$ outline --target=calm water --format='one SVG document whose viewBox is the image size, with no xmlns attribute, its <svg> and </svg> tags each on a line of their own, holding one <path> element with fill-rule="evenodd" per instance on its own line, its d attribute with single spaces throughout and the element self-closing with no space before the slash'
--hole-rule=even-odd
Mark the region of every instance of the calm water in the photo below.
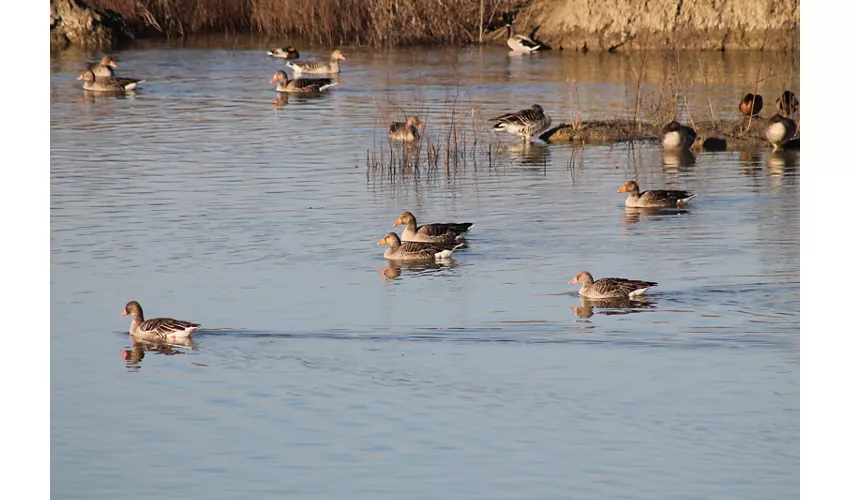
<svg viewBox="0 0 850 500">
<path fill-rule="evenodd" d="M 482 119 L 540 103 L 554 122 L 627 117 L 633 107 L 635 59 L 623 54 L 547 54 L 509 59 L 505 49 L 423 49 L 382 52 L 346 48 L 339 85 L 320 98 L 278 102 L 269 78 L 283 64 L 264 55 L 262 43 L 217 41 L 194 45 L 149 44 L 117 53 L 119 75 L 148 79 L 136 96 L 89 98 L 76 80 L 86 54 L 69 52 L 51 58 L 51 487 L 55 498 L 309 498 L 313 499 L 552 498 L 796 499 L 799 495 L 799 192 L 799 156 L 757 151 L 697 154 L 693 162 L 663 156 L 657 144 L 520 147 L 514 137 L 493 135 Z M 698 119 L 735 117 L 737 100 L 760 78 L 767 109 L 783 88 L 798 89 L 799 68 L 770 54 L 699 54 L 680 56 L 682 110 Z M 376 244 L 403 210 L 411 210 L 423 222 L 474 221 L 469 248 L 456 253 L 452 265 L 388 268 Z M 391 168 L 385 127 L 413 112 L 423 117 L 431 144 L 443 143 L 452 110 L 476 159 L 414 171 Z M 658 281 L 645 303 L 629 308 L 590 307 L 567 282 L 580 271 Z M 133 346 L 120 312 L 128 300 L 139 300 L 148 317 L 169 316 L 203 323 L 191 346 Z M 644 188 L 680 188 L 700 193 L 689 210 L 672 214 L 626 213 L 617 188 L 631 178 Z M 648 58 L 646 90 L 658 93 L 672 63 L 659 55 Z M 306 47 L 301 56 L 326 58 L 328 49 Z M 367 150 L 386 162 L 382 169 L 367 165 Z"/>
</svg>

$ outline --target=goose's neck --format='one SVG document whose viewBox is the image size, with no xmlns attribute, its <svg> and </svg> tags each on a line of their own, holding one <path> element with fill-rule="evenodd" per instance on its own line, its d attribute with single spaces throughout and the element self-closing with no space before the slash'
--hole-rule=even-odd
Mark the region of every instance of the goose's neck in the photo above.
<svg viewBox="0 0 850 500">
<path fill-rule="evenodd" d="M 513 35 L 513 31 L 512 24 L 508 24 L 507 27 L 507 34 L 508 38 L 511 38 Z"/>
</svg>

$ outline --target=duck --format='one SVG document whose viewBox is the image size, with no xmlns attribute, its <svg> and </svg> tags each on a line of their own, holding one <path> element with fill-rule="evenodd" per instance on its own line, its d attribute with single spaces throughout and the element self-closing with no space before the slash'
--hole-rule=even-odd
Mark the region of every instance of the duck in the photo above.
<svg viewBox="0 0 850 500">
<path fill-rule="evenodd" d="M 778 113 L 784 116 L 789 116 L 797 112 L 799 105 L 799 101 L 794 93 L 789 90 L 785 90 L 775 102 Z"/>
<path fill-rule="evenodd" d="M 329 62 L 314 61 L 294 62 L 289 62 L 285 63 L 296 73 L 315 74 L 336 74 L 340 73 L 339 61 L 346 59 L 340 50 L 336 49 L 331 54 Z"/>
<path fill-rule="evenodd" d="M 120 316 L 130 316 L 133 318 L 130 328 L 130 334 L 135 337 L 151 340 L 163 341 L 184 339 L 190 336 L 197 329 L 201 326 L 200 324 L 168 318 L 157 318 L 145 320 L 141 306 L 137 301 L 130 301 L 126 305 Z"/>
<path fill-rule="evenodd" d="M 761 110 L 763 106 L 763 99 L 761 95 L 748 93 L 743 98 L 739 104 L 739 110 L 744 117 L 756 116 Z"/>
<path fill-rule="evenodd" d="M 389 247 L 384 253 L 384 258 L 389 260 L 411 262 L 430 262 L 449 259 L 454 250 L 463 246 L 463 243 L 451 244 L 428 243 L 420 242 L 406 242 L 402 243 L 398 235 L 393 232 L 389 232 L 382 239 L 378 241 L 377 246 L 389 245 Z"/>
<path fill-rule="evenodd" d="M 117 66 L 112 56 L 108 55 L 104 55 L 97 64 L 95 63 L 88 66 L 88 70 L 94 73 L 95 77 L 114 77 L 114 70 Z"/>
<path fill-rule="evenodd" d="M 503 131 L 516 136 L 523 138 L 525 142 L 531 142 L 531 137 L 539 134 L 548 128 L 551 123 L 550 117 L 544 113 L 543 108 L 536 103 L 529 108 L 513 113 L 508 113 L 489 120 L 498 122 L 493 128 L 494 131 Z"/>
<path fill-rule="evenodd" d="M 300 78 L 291 80 L 290 81 L 285 71 L 279 69 L 273 76 L 269 83 L 281 82 L 276 87 L 277 92 L 298 93 L 313 93 L 320 92 L 338 84 L 326 78 L 310 79 L 304 79 Z"/>
<path fill-rule="evenodd" d="M 527 36 L 519 34 L 515 34 L 513 31 L 513 16 L 510 14 L 506 14 L 505 19 L 508 39 L 507 40 L 507 44 L 514 52 L 529 53 L 542 49 L 543 45 Z"/>
<path fill-rule="evenodd" d="M 638 184 L 635 181 L 629 180 L 620 187 L 617 192 L 620 193 L 626 192 L 630 194 L 625 201 L 625 206 L 631 208 L 635 207 L 639 208 L 652 207 L 673 207 L 682 208 L 693 198 L 698 194 L 682 190 L 651 190 L 640 192 Z"/>
<path fill-rule="evenodd" d="M 663 127 L 661 133 L 661 140 L 663 149 L 669 150 L 688 151 L 693 144 L 696 138 L 696 133 L 692 128 L 685 126 L 674 120 Z"/>
<path fill-rule="evenodd" d="M 418 116 L 412 116 L 407 118 L 406 122 L 393 122 L 390 126 L 388 133 L 388 139 L 396 141 L 410 142 L 418 140 L 420 137 L 417 127 L 424 127 L 424 124 Z"/>
<path fill-rule="evenodd" d="M 658 286 L 657 282 L 619 278 L 603 278 L 595 281 L 590 273 L 586 271 L 582 271 L 567 284 L 582 284 L 578 294 L 589 299 L 605 299 L 626 298 L 630 299 L 644 294 L 649 288 Z"/>
<path fill-rule="evenodd" d="M 278 58 L 289 59 L 297 59 L 301 56 L 293 46 L 289 46 L 285 48 L 276 48 L 272 50 L 267 51 L 267 54 L 272 57 Z"/>
<path fill-rule="evenodd" d="M 797 132 L 797 126 L 794 120 L 786 117 L 779 113 L 775 113 L 768 121 L 768 124 L 765 130 L 765 134 L 768 140 L 773 146 L 775 151 L 779 150 L 794 137 Z"/>
<path fill-rule="evenodd" d="M 127 78 L 105 77 L 96 77 L 93 71 L 89 70 L 84 72 L 78 76 L 77 80 L 85 80 L 83 87 L 84 90 L 95 92 L 122 92 L 134 90 L 137 86 L 146 80 L 140 80 Z"/>
<path fill-rule="evenodd" d="M 408 242 L 439 243 L 451 243 L 464 240 L 467 232 L 473 227 L 474 223 L 437 223 L 420 226 L 417 226 L 417 222 L 415 217 L 410 211 L 403 211 L 393 225 L 394 227 L 404 225 L 401 237 L 403 241 Z"/>
</svg>

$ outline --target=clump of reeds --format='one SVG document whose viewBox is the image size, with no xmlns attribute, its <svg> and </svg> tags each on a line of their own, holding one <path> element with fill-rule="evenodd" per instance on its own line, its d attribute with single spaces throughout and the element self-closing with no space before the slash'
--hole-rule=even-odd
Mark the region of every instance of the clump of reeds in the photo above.
<svg viewBox="0 0 850 500">
<path fill-rule="evenodd" d="M 482 38 L 483 22 L 492 18 L 500 3 L 459 0 L 422 1 L 417 0 L 212 0 L 95 0 L 97 6 L 119 12 L 129 24 L 148 27 L 168 35 L 177 35 L 235 31 L 256 31 L 268 34 L 292 36 L 312 43 L 387 46 L 420 43 L 472 43 Z"/>
<path fill-rule="evenodd" d="M 379 107 L 380 119 L 376 120 L 373 145 L 366 153 L 366 164 L 371 174 L 390 180 L 398 175 L 436 176 L 442 173 L 449 176 L 460 170 L 468 168 L 476 169 L 485 167 L 493 169 L 497 161 L 493 146 L 485 138 L 486 123 L 479 104 L 458 92 L 452 96 L 448 91 L 443 101 L 432 108 L 424 104 L 424 99 L 420 94 L 403 106 L 397 104 L 391 107 Z M 390 142 L 386 136 L 391 121 L 404 121 L 409 115 L 418 115 L 425 124 L 419 141 L 402 143 Z"/>
</svg>

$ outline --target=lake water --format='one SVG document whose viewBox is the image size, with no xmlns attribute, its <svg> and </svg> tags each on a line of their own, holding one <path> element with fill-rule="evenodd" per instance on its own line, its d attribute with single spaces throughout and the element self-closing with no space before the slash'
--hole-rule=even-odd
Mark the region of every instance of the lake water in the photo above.
<svg viewBox="0 0 850 500">
<path fill-rule="evenodd" d="M 509 58 L 506 47 L 377 51 L 347 47 L 338 85 L 319 98 L 280 101 L 269 80 L 283 62 L 269 58 L 256 40 L 207 39 L 190 43 L 147 42 L 116 54 L 119 75 L 147 79 L 135 96 L 87 97 L 76 80 L 87 54 L 72 52 L 51 55 L 51 488 L 55 498 L 257 498 L 364 499 L 501 498 L 768 499 L 799 498 L 800 222 L 799 154 L 758 150 L 700 153 L 684 160 L 663 155 L 658 143 L 522 146 L 516 137 L 494 134 L 485 119 L 539 103 L 556 123 L 632 116 L 637 78 L 643 63 L 647 110 L 668 81 L 677 81 L 682 121 L 736 117 L 738 100 L 758 81 L 768 117 L 783 88 L 799 89 L 799 66 L 782 55 L 752 53 L 651 55 L 547 53 Z M 403 210 L 411 210 L 421 222 L 475 222 L 467 249 L 457 250 L 450 266 L 388 266 L 376 244 Z M 140 301 L 148 317 L 166 316 L 203 323 L 190 346 L 134 346 L 120 312 L 129 300 Z M 595 307 L 582 301 L 570 279 L 581 271 L 660 282 L 635 307 Z M 699 192 L 688 210 L 672 213 L 627 213 L 618 187 L 631 178 L 644 189 L 673 188 Z M 440 155 L 434 162 L 386 143 L 385 127 L 406 114 L 422 116 L 427 143 Z M 450 123 L 457 123 L 459 157 L 444 160 Z M 326 57 L 330 49 L 304 47 L 302 57 Z"/>
</svg>

